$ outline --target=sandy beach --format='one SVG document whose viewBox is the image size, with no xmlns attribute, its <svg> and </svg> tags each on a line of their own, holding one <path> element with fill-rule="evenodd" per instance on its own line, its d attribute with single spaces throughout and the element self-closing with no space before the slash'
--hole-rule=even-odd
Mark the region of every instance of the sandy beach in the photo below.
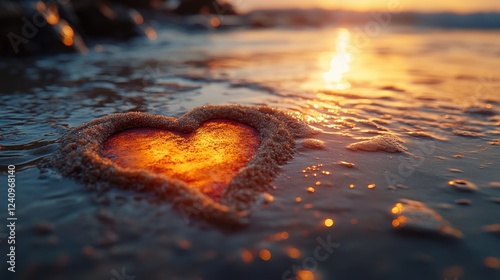
<svg viewBox="0 0 500 280">
<path fill-rule="evenodd" d="M 371 36 L 355 31 L 364 25 L 346 26 L 246 28 L 189 32 L 158 25 L 156 39 L 136 38 L 128 42 L 100 42 L 92 46 L 87 54 L 64 54 L 26 58 L 1 58 L 0 63 L 0 123 L 0 164 L 4 173 L 10 164 L 16 167 L 18 273 L 12 278 L 2 261 L 1 279 L 111 279 L 124 274 L 141 279 L 419 279 L 500 280 L 500 118 L 499 31 L 482 29 L 451 29 L 389 25 Z M 223 229 L 175 207 L 170 199 L 132 188 L 119 188 L 90 180 L 79 179 L 46 165 L 58 152 L 71 130 L 96 119 L 118 113 L 137 112 L 179 118 L 192 109 L 207 105 L 271 106 L 316 133 L 304 137 L 276 138 L 267 136 L 248 145 L 263 145 L 264 140 L 274 141 L 273 146 L 291 142 L 294 151 L 274 169 L 268 187 L 253 194 L 246 226 L 235 230 Z M 7 234 L 2 229 L 1 244 L 3 260 Z M 2 190 L 0 198 L 4 207 L 8 192 Z M 6 211 L 1 211 L 0 220 L 6 221 Z M 245 143 L 244 130 L 238 141 Z"/>
</svg>

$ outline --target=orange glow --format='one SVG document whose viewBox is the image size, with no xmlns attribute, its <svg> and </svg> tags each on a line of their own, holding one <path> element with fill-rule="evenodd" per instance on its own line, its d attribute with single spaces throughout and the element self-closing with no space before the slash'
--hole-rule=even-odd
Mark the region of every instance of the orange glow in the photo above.
<svg viewBox="0 0 500 280">
<path fill-rule="evenodd" d="M 295 200 L 298 204 L 299 203 L 302 201 L 302 198 L 300 197 L 296 197 Z"/>
<path fill-rule="evenodd" d="M 60 18 L 58 12 L 57 7 L 53 5 L 50 5 L 46 11 L 46 21 L 51 25 L 55 25 L 59 22 Z"/>
<path fill-rule="evenodd" d="M 399 227 L 400 224 L 398 220 L 396 219 L 395 218 L 392 222 L 392 226 L 396 228 Z"/>
<path fill-rule="evenodd" d="M 138 12 L 134 10 L 132 10 L 131 13 L 131 15 L 135 24 L 140 25 L 144 23 L 144 20 L 141 14 Z"/>
<path fill-rule="evenodd" d="M 366 187 L 368 187 L 368 189 L 372 189 L 376 187 L 376 184 L 370 184 Z"/>
<path fill-rule="evenodd" d="M 315 189 L 314 188 L 310 186 L 310 187 L 307 188 L 307 191 L 311 193 L 314 193 L 315 191 Z"/>
<path fill-rule="evenodd" d="M 63 36 L 68 37 L 74 37 L 74 30 L 68 25 L 64 25 L 63 27 L 62 25 L 61 31 Z"/>
<path fill-rule="evenodd" d="M 59 21 L 59 16 L 53 13 L 48 13 L 46 16 L 46 18 L 47 22 L 51 25 L 56 25 Z"/>
<path fill-rule="evenodd" d="M 490 256 L 485 258 L 484 261 L 485 266 L 489 268 L 496 269 L 500 268 L 500 258 L 492 257 Z"/>
<path fill-rule="evenodd" d="M 348 1 L 334 0 L 310 0 L 306 1 L 300 0 L 277 0 L 273 1 L 261 0 L 254 0 L 250 1 L 239 1 L 236 6 L 239 10 L 248 11 L 253 9 L 286 8 L 316 8 L 349 10 L 362 11 L 378 10 L 401 9 L 408 11 L 423 11 L 427 12 L 446 11 L 463 12 L 492 11 L 500 11 L 500 7 L 496 6 L 496 0 L 457 1 L 453 0 L 431 1 L 433 0 L 408 1 L 365 0 Z"/>
<path fill-rule="evenodd" d="M 190 248 L 191 246 L 191 242 L 187 240 L 183 239 L 184 240 L 180 240 L 178 243 L 179 247 L 186 250 Z"/>
<path fill-rule="evenodd" d="M 320 180 L 319 182 L 318 180 L 315 184 L 316 186 L 320 186 L 321 184 Z"/>
<path fill-rule="evenodd" d="M 392 226 L 396 228 L 405 226 L 406 222 L 407 222 L 407 218 L 403 216 L 401 216 L 397 218 L 392 221 Z"/>
<path fill-rule="evenodd" d="M 391 213 L 394 214 L 400 214 L 402 213 L 404 208 L 402 203 L 398 203 L 391 209 Z"/>
<path fill-rule="evenodd" d="M 219 18 L 215 16 L 211 18 L 210 21 L 210 25 L 215 28 L 219 27 L 221 24 L 221 22 Z"/>
<path fill-rule="evenodd" d="M 298 259 L 301 255 L 301 251 L 299 249 L 291 247 L 286 250 L 287 255 L 291 258 L 294 259 Z"/>
<path fill-rule="evenodd" d="M 251 263 L 253 260 L 253 255 L 249 250 L 243 249 L 241 253 L 241 257 L 243 261 L 243 262 L 247 263 Z"/>
<path fill-rule="evenodd" d="M 148 39 L 152 40 L 156 40 L 157 38 L 157 34 L 155 30 L 153 28 L 149 27 L 145 29 L 145 33 L 148 38 Z"/>
<path fill-rule="evenodd" d="M 204 6 L 200 8 L 199 13 L 202 14 L 209 14 L 210 12 L 210 10 L 208 6 Z"/>
<path fill-rule="evenodd" d="M 325 84 L 326 89 L 333 90 L 341 90 L 350 88 L 350 83 L 344 80 L 344 74 L 350 70 L 350 65 L 352 60 L 352 56 L 348 49 L 350 45 L 350 32 L 346 29 L 340 29 L 338 35 L 336 39 L 336 48 L 332 58 L 331 58 L 329 67 L 328 71 L 323 74 L 323 77 Z"/>
<path fill-rule="evenodd" d="M 283 232 L 279 232 L 274 234 L 267 239 L 267 240 L 276 241 L 285 240 L 289 238 L 289 236 L 288 232 L 284 231 Z"/>
<path fill-rule="evenodd" d="M 236 173 L 250 161 L 260 145 L 260 137 L 255 129 L 240 123 L 223 120 L 206 121 L 195 133 L 185 134 L 150 128 L 132 129 L 111 136 L 103 145 L 103 155 L 123 168 L 142 169 L 184 181 L 191 186 L 197 188 L 202 192 L 216 200 L 220 198 L 222 192 Z"/>
<path fill-rule="evenodd" d="M 61 31 L 62 41 L 65 46 L 72 46 L 74 43 L 74 36 L 75 34 L 73 29 L 63 20 L 60 23 L 61 27 Z"/>
<path fill-rule="evenodd" d="M 73 41 L 74 42 L 72 37 L 64 37 L 62 41 L 65 46 L 69 46 L 68 47 L 73 45 Z"/>
<path fill-rule="evenodd" d="M 259 256 L 262 260 L 267 261 L 271 259 L 271 255 L 270 251 L 266 249 L 262 249 L 261 251 L 260 249 Z"/>
<path fill-rule="evenodd" d="M 304 209 L 311 209 L 315 206 L 313 204 L 309 203 L 304 205 Z"/>
<path fill-rule="evenodd" d="M 331 219 L 325 219 L 324 223 L 326 227 L 332 227 L 334 225 L 334 221 Z"/>
<path fill-rule="evenodd" d="M 351 189 L 355 188 L 355 185 L 354 184 L 350 184 L 349 188 Z"/>
<path fill-rule="evenodd" d="M 43 1 L 38 1 L 36 5 L 36 9 L 40 12 L 42 12 L 46 10 L 46 6 L 45 3 L 41 2 Z"/>
<path fill-rule="evenodd" d="M 285 240 L 289 238 L 289 236 L 288 232 L 284 231 L 279 235 L 281 235 L 281 239 Z"/>
<path fill-rule="evenodd" d="M 312 271 L 306 270 L 298 270 L 296 276 L 297 276 L 297 280 L 313 280 L 315 279 L 314 274 Z"/>
<path fill-rule="evenodd" d="M 103 3 L 99 4 L 98 3 L 98 7 L 101 13 L 107 17 L 107 18 L 112 19 L 116 19 L 118 16 L 116 12 L 109 6 Z"/>
</svg>

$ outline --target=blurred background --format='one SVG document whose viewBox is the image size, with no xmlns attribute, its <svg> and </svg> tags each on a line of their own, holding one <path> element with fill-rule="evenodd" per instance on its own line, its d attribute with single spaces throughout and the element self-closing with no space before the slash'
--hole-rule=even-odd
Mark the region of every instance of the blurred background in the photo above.
<svg viewBox="0 0 500 280">
<path fill-rule="evenodd" d="M 366 22 L 372 19 L 370 12 L 393 9 L 391 24 L 441 28 L 500 28 L 498 13 L 500 9 L 494 0 L 483 0 L 471 2 L 441 1 L 437 3 L 430 1 L 406 1 L 400 0 L 374 1 L 360 0 L 347 3 L 333 0 L 317 1 L 248 1 L 236 0 L 228 1 L 206 0 L 162 0 L 140 1 L 118 0 L 101 1 L 97 0 L 62 0 L 44 1 L 22 0 L 5 0 L 0 3 L 0 36 L 0 55 L 24 55 L 44 53 L 77 52 L 84 52 L 95 44 L 94 38 L 109 38 L 117 40 L 125 40 L 137 36 L 145 36 L 151 39 L 156 38 L 155 24 L 166 26 L 198 30 L 206 29 L 249 28 L 281 26 L 343 26 Z M 378 20 L 387 20 L 387 16 Z M 264 11 L 272 8 L 275 11 Z"/>
</svg>

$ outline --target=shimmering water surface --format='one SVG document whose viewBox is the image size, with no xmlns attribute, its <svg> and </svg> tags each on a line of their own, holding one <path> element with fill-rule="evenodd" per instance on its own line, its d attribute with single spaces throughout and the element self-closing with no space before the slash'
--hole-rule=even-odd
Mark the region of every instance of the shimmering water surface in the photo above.
<svg viewBox="0 0 500 280">
<path fill-rule="evenodd" d="M 159 28 L 157 40 L 138 39 L 125 43 L 95 45 L 88 54 L 0 60 L 0 105 L 0 164 L 4 173 L 10 163 L 17 166 L 17 274 L 7 274 L 2 261 L 2 279 L 111 279 L 124 270 L 137 279 L 285 279 L 294 277 L 307 279 L 500 279 L 500 241 L 496 227 L 483 227 L 500 223 L 500 122 L 499 31 L 424 30 L 391 28 L 371 37 L 363 36 L 348 28 L 297 29 L 277 28 L 191 34 Z M 248 227 L 234 232 L 221 230 L 193 219 L 151 194 L 120 190 L 93 190 L 52 170 L 41 171 L 37 165 L 56 151 L 59 139 L 72 127 L 108 114 L 136 111 L 180 117 L 186 110 L 206 104 L 268 105 L 288 111 L 321 132 L 314 137 L 325 145 L 298 142 L 296 155 L 279 173 L 269 194 L 258 198 Z M 388 134 L 406 150 L 401 153 L 356 151 L 347 148 L 350 144 Z M 5 229 L 2 229 L 2 260 L 6 257 Z M 7 195 L 4 187 L 0 197 L 4 206 Z M 406 200 L 423 202 L 416 206 Z M 0 215 L 5 222 L 5 210 Z"/>
</svg>

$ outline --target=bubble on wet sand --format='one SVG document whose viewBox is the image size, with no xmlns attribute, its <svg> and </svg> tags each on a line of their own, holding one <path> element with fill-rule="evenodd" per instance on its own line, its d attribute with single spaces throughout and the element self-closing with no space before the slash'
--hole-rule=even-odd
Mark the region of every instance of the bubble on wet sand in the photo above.
<svg viewBox="0 0 500 280">
<path fill-rule="evenodd" d="M 359 150 L 372 152 L 381 151 L 392 152 L 390 153 L 403 152 L 409 149 L 402 145 L 403 141 L 399 138 L 395 136 L 388 134 L 378 136 L 370 138 L 370 139 L 359 142 L 353 143 L 347 146 L 348 149 L 355 151 Z"/>
<path fill-rule="evenodd" d="M 474 192 L 478 190 L 478 187 L 473 183 L 467 180 L 460 179 L 456 179 L 454 180 L 450 180 L 448 183 L 448 185 L 452 187 L 453 189 L 464 192 Z"/>
<path fill-rule="evenodd" d="M 463 173 L 463 171 L 459 169 L 455 168 L 449 168 L 448 171 L 455 173 Z"/>
<path fill-rule="evenodd" d="M 466 199 L 459 199 L 455 200 L 455 203 L 459 205 L 470 205 L 473 203 L 470 200 Z"/>
<path fill-rule="evenodd" d="M 350 162 L 342 161 L 340 161 L 336 163 L 335 164 L 343 166 L 347 168 L 355 168 L 355 164 Z"/>
<path fill-rule="evenodd" d="M 325 149 L 325 142 L 317 139 L 313 139 L 309 138 L 307 139 L 303 139 L 301 142 L 302 147 L 312 149 L 316 149 L 318 150 Z"/>
<path fill-rule="evenodd" d="M 500 139 L 494 139 L 496 140 L 489 141 L 488 144 L 496 146 L 500 145 Z"/>
<path fill-rule="evenodd" d="M 452 227 L 449 222 L 441 218 L 443 217 L 422 202 L 406 199 L 402 199 L 390 210 L 393 215 L 392 226 L 397 231 L 408 234 L 427 235 L 444 237 L 450 239 L 461 239 L 463 235 L 458 229 Z"/>
</svg>

